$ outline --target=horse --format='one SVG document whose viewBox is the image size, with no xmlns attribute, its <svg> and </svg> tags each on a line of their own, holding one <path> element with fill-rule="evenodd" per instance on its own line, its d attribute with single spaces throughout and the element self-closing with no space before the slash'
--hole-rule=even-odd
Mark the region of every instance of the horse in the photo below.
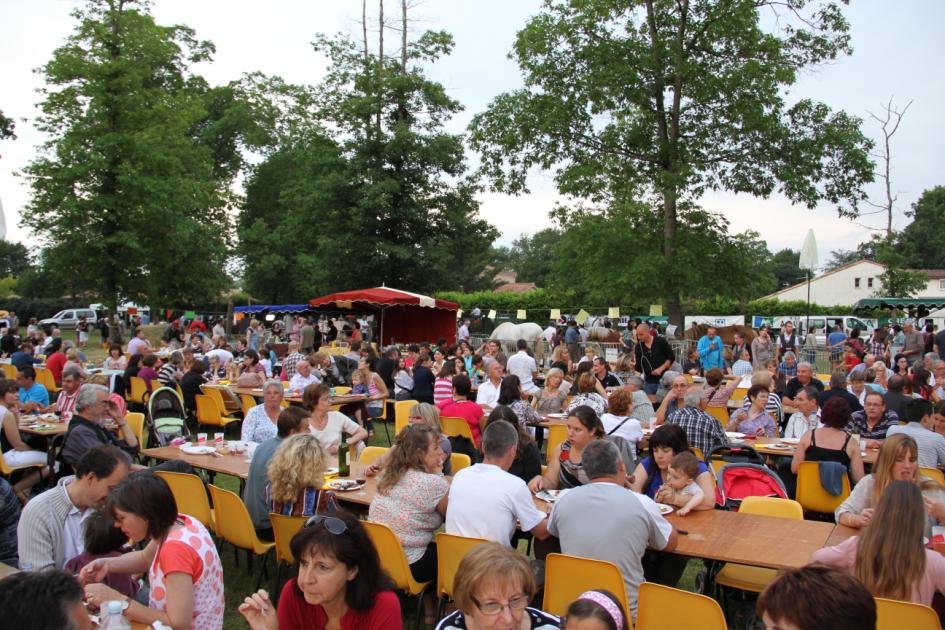
<svg viewBox="0 0 945 630">
<path fill-rule="evenodd" d="M 507 352 L 515 352 L 515 342 L 522 338 L 529 343 L 529 345 L 535 349 L 535 358 L 537 362 L 541 362 L 544 355 L 544 345 L 536 342 L 541 340 L 541 335 L 543 331 L 542 327 L 537 324 L 530 322 L 518 324 L 510 322 L 504 322 L 495 328 L 489 338 L 498 341 L 505 348 Z"/>
</svg>

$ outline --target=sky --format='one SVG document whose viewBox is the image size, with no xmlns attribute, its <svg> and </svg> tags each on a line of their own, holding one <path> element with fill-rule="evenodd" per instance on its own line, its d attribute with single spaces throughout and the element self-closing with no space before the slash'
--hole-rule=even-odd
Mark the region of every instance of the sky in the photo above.
<svg viewBox="0 0 945 630">
<path fill-rule="evenodd" d="M 940 0 L 912 0 L 894 3 L 883 0 L 853 0 L 844 11 L 851 25 L 853 55 L 802 75 L 788 99 L 811 98 L 865 119 L 864 133 L 879 140 L 879 125 L 869 120 L 869 112 L 879 113 L 890 98 L 901 106 L 913 101 L 893 142 L 893 190 L 898 193 L 894 226 L 902 229 L 908 222 L 905 213 L 926 189 L 945 183 L 941 163 L 945 140 L 945 117 L 941 116 L 945 85 L 945 74 L 938 69 L 945 54 L 942 26 L 945 21 L 945 3 Z M 360 0 L 200 0 L 155 0 L 151 10 L 159 24 L 185 24 L 216 45 L 215 61 L 194 67 L 212 84 L 221 84 L 254 70 L 281 76 L 289 82 L 315 84 L 323 76 L 327 62 L 313 52 L 310 44 L 316 33 L 360 32 Z M 6 27 L 0 42 L 0 110 L 17 121 L 17 140 L 0 142 L 0 197 L 4 209 L 8 240 L 21 241 L 34 251 L 40 243 L 34 235 L 19 227 L 19 210 L 28 203 L 29 187 L 15 173 L 34 159 L 43 137 L 30 123 L 38 114 L 42 77 L 33 70 L 46 63 L 75 27 L 70 11 L 83 3 L 72 0 L 3 0 L 0 4 L 0 23 Z M 413 29 L 443 29 L 455 38 L 454 52 L 428 69 L 429 76 L 442 84 L 466 109 L 450 122 L 449 131 L 461 133 L 475 113 L 483 110 L 496 95 L 522 86 L 520 70 L 508 57 L 516 32 L 541 8 L 541 0 L 420 0 L 412 10 Z M 856 222 L 838 218 L 835 210 L 825 205 L 812 211 L 777 196 L 767 199 L 721 192 L 706 195 L 700 203 L 726 216 L 734 233 L 752 229 L 760 233 L 772 252 L 788 247 L 799 250 L 809 227 L 815 230 L 822 265 L 832 250 L 851 249 L 869 237 L 870 231 L 858 223 L 879 227 L 884 224 L 880 214 Z M 483 191 L 480 214 L 503 233 L 497 244 L 508 244 L 520 234 L 535 232 L 551 225 L 547 213 L 559 198 L 550 172 L 534 172 L 529 180 L 530 194 L 516 197 Z M 878 182 L 866 189 L 873 200 L 884 198 Z M 386 0 L 388 16 L 397 14 L 400 2 Z M 393 42 L 398 35 L 390 30 L 386 41 Z"/>
</svg>

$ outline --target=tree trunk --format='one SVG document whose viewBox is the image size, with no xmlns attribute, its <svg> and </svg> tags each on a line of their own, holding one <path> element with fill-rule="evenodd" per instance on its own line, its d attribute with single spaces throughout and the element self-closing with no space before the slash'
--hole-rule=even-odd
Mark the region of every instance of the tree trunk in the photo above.
<svg viewBox="0 0 945 630">
<path fill-rule="evenodd" d="M 677 217 L 677 194 L 676 189 L 668 186 L 663 190 L 663 211 L 664 215 L 663 252 L 667 265 L 672 265 L 676 257 Z M 673 280 L 673 275 L 668 269 L 664 276 L 664 289 L 663 293 L 667 300 L 667 315 L 671 324 L 676 325 L 681 331 L 683 322 L 681 305 L 681 301 L 676 284 Z"/>
<path fill-rule="evenodd" d="M 376 116 L 376 128 L 379 136 L 382 130 L 383 91 L 381 85 L 383 78 L 384 52 L 384 0 L 379 0 L 379 48 L 378 57 L 376 89 L 378 98 Z"/>
<path fill-rule="evenodd" d="M 407 58 L 408 60 L 407 49 L 408 38 L 407 31 L 408 26 L 407 11 L 408 9 L 407 0 L 402 0 L 402 33 L 401 42 L 402 46 L 401 55 L 401 71 L 404 76 L 407 72 Z"/>
</svg>

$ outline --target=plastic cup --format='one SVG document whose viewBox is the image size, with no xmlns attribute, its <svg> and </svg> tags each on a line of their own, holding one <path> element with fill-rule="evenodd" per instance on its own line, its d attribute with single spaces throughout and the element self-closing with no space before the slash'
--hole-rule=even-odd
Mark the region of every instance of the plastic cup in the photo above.
<svg viewBox="0 0 945 630">
<path fill-rule="evenodd" d="M 224 433 L 220 432 L 217 432 L 213 434 L 214 445 L 217 446 L 221 445 L 224 441 Z"/>
<path fill-rule="evenodd" d="M 207 433 L 198 433 L 197 436 L 197 444 L 200 446 L 205 446 L 207 442 Z"/>
</svg>

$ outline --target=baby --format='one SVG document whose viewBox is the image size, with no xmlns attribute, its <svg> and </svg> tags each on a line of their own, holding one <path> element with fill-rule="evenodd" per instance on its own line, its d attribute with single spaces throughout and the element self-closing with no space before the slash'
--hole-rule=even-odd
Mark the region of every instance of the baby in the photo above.
<svg viewBox="0 0 945 630">
<path fill-rule="evenodd" d="M 685 505 L 677 510 L 680 516 L 685 516 L 694 508 L 702 503 L 705 497 L 703 491 L 695 480 L 699 473 L 698 459 L 691 451 L 683 451 L 674 456 L 669 468 L 666 485 L 673 489 L 676 494 L 680 494 L 689 498 Z"/>
</svg>

